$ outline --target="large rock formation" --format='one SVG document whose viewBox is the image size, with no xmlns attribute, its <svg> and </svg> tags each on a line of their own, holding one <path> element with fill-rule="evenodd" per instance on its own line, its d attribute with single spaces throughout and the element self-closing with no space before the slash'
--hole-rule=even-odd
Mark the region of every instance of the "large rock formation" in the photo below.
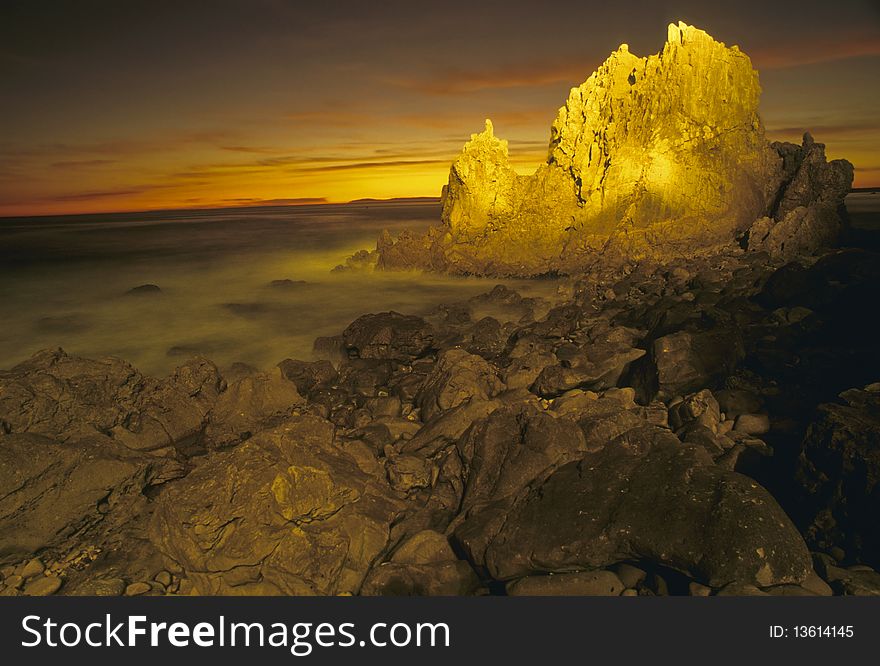
<svg viewBox="0 0 880 666">
<path fill-rule="evenodd" d="M 827 165 L 822 145 L 805 136 L 803 149 L 792 144 L 768 144 L 758 112 L 760 86 L 750 60 L 736 45 L 728 48 L 701 30 L 681 23 L 669 26 L 668 39 L 660 54 L 638 58 L 623 44 L 581 86 L 572 89 L 552 126 L 547 162 L 530 176 L 519 175 L 511 166 L 506 141 L 495 137 L 491 120 L 482 133 L 473 135 L 453 164 L 444 190 L 442 223 L 422 237 L 407 232 L 395 240 L 387 233 L 378 241 L 378 267 L 388 269 L 424 268 L 462 274 L 533 275 L 553 272 L 578 272 L 601 255 L 647 256 L 664 259 L 729 242 L 760 218 L 768 216 L 748 241 L 755 248 L 783 254 L 786 240 L 799 237 L 803 225 L 807 241 L 787 240 L 788 245 L 806 251 L 833 241 L 839 224 L 836 211 L 852 181 L 852 166 L 843 160 Z"/>
</svg>

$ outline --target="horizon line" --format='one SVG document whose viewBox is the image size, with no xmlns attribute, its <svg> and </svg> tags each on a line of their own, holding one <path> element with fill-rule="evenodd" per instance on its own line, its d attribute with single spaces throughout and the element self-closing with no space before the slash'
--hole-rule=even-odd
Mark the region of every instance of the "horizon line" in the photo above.
<svg viewBox="0 0 880 666">
<path fill-rule="evenodd" d="M 280 203 L 287 200 L 267 200 L 253 203 L 180 206 L 106 211 L 91 211 L 71 213 L 49 213 L 25 215 L 0 215 L 0 220 L 91 216 L 100 215 L 110 215 L 208 210 L 229 210 L 267 208 L 323 206 L 337 206 L 354 204 L 427 201 L 440 203 L 440 196 L 421 196 L 378 198 L 365 197 L 346 201 L 331 201 L 321 197 L 317 197 L 312 200 L 294 202 Z"/>
</svg>

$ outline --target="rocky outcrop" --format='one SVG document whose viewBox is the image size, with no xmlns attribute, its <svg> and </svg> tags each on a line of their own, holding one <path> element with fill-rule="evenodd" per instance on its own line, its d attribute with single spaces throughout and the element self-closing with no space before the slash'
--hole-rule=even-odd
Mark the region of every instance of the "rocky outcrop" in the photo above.
<svg viewBox="0 0 880 666">
<path fill-rule="evenodd" d="M 880 384 L 875 383 L 862 389 L 849 389 L 840 395 L 845 404 L 831 403 L 820 405 L 818 418 L 810 427 L 804 440 L 798 466 L 798 475 L 809 499 L 811 514 L 808 536 L 817 547 L 826 548 L 839 543 L 850 556 L 880 566 L 880 537 L 876 529 L 877 514 L 880 509 Z"/>
<path fill-rule="evenodd" d="M 754 223 L 748 232 L 747 245 L 750 250 L 766 251 L 774 258 L 789 260 L 799 256 L 814 254 L 821 249 L 833 246 L 837 240 L 842 226 L 843 199 L 850 190 L 853 179 L 853 165 L 845 160 L 826 161 L 824 144 L 816 143 L 810 134 L 805 133 L 802 146 L 786 143 L 774 143 L 773 146 L 783 159 L 784 176 L 771 216 L 763 217 Z"/>
<path fill-rule="evenodd" d="M 833 243 L 839 225 L 836 210 L 852 182 L 852 166 L 846 161 L 825 162 L 824 147 L 806 136 L 803 147 L 767 143 L 758 111 L 760 85 L 749 58 L 735 46 L 729 48 L 698 29 L 681 23 L 669 26 L 667 42 L 659 54 L 640 58 L 623 45 L 581 85 L 573 89 L 552 125 L 547 161 L 532 175 L 519 175 L 510 163 L 507 142 L 496 137 L 490 120 L 482 133 L 473 135 L 453 164 L 443 194 L 442 224 L 421 235 L 406 232 L 396 240 L 384 233 L 377 245 L 379 269 L 423 269 L 463 274 L 494 275 L 528 275 L 580 272 L 599 258 L 617 260 L 650 256 L 664 260 L 732 242 L 758 219 L 769 216 L 749 234 L 749 247 L 784 254 Z"/>
<path fill-rule="evenodd" d="M 188 451 L 198 444 L 207 422 L 207 416 L 225 385 L 215 365 L 204 359 L 194 359 L 179 367 L 171 376 L 158 380 L 146 377 L 126 362 L 115 358 L 88 360 L 67 355 L 63 350 L 40 352 L 34 357 L 6 372 L 0 372 L 0 425 L 6 432 L 43 434 L 65 442 L 105 435 L 126 449 L 156 452 Z"/>
</svg>

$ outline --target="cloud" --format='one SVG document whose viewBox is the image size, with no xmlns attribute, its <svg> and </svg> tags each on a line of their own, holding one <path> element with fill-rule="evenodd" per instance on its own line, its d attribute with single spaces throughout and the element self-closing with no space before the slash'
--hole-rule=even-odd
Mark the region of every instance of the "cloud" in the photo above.
<svg viewBox="0 0 880 666">
<path fill-rule="evenodd" d="M 753 47 L 746 51 L 755 65 L 759 70 L 780 69 L 831 62 L 864 56 L 880 56 L 880 35 L 832 35 L 794 41 L 780 41 L 772 45 Z"/>
<path fill-rule="evenodd" d="M 394 79 L 387 81 L 396 86 L 432 95 L 456 95 L 494 89 L 529 87 L 536 87 L 565 82 L 571 85 L 580 85 L 596 68 L 597 64 L 591 59 L 570 55 L 566 57 L 543 62 L 509 63 L 498 67 L 478 69 L 448 68 L 409 79 Z"/>
<path fill-rule="evenodd" d="M 50 168 L 65 169 L 75 169 L 97 167 L 115 164 L 119 164 L 119 160 L 111 159 L 93 159 L 89 160 L 79 160 L 61 161 L 50 164 Z"/>
</svg>

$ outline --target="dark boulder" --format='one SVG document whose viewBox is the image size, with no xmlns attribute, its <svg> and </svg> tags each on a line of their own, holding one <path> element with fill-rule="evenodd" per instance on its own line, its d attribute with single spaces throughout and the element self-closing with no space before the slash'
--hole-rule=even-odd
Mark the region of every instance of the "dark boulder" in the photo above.
<svg viewBox="0 0 880 666">
<path fill-rule="evenodd" d="M 455 538 L 476 564 L 483 567 L 495 579 L 506 580 L 536 573 L 601 568 L 626 560 L 644 560 L 679 571 L 715 588 L 736 581 L 766 586 L 804 581 L 811 569 L 811 559 L 802 538 L 773 498 L 750 478 L 715 467 L 710 456 L 700 448 L 682 444 L 668 431 L 643 429 L 638 437 L 630 436 L 627 446 L 610 446 L 563 466 L 519 498 L 508 511 L 497 503 L 473 510 L 455 530 Z"/>
<path fill-rule="evenodd" d="M 342 334 L 343 342 L 350 355 L 366 359 L 391 359 L 405 361 L 424 356 L 431 349 L 434 342 L 434 331 L 430 324 L 418 317 L 392 312 L 365 315 L 352 322 Z"/>
</svg>

